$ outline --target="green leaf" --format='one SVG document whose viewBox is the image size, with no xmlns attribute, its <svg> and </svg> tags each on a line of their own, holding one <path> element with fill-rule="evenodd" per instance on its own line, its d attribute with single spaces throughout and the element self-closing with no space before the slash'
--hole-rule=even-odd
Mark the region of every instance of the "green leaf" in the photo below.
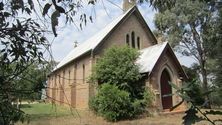
<svg viewBox="0 0 222 125">
<path fill-rule="evenodd" d="M 192 100 L 188 95 L 181 93 L 178 95 L 183 99 L 188 102 L 191 102 Z"/>
<path fill-rule="evenodd" d="M 213 91 L 214 93 L 214 90 L 210 90 L 201 94 L 204 96 L 206 96 L 212 93 Z"/>
<path fill-rule="evenodd" d="M 9 17 L 11 14 L 7 12 L 4 12 L 4 16 L 7 17 Z"/>
<path fill-rule="evenodd" d="M 56 30 L 56 26 L 58 26 L 58 17 L 60 17 L 60 12 L 58 12 L 57 10 L 53 12 L 51 18 L 51 22 L 53 34 L 54 34 L 56 38 L 57 35 Z"/>
<path fill-rule="evenodd" d="M 50 8 L 52 4 L 47 3 L 44 7 L 43 10 L 43 15 L 44 17 L 46 13 L 47 15 L 49 8 Z"/>
<path fill-rule="evenodd" d="M 4 3 L 2 2 L 0 2 L 0 10 L 3 10 L 4 8 Z"/>
<path fill-rule="evenodd" d="M 29 4 L 31 9 L 35 8 L 34 7 L 33 1 L 32 0 L 28 0 L 28 4 Z"/>
<path fill-rule="evenodd" d="M 22 28 L 22 26 L 19 20 L 17 19 L 16 18 L 18 28 Z"/>
<path fill-rule="evenodd" d="M 171 82 L 168 82 L 174 89 L 179 90 L 181 89 L 175 84 Z"/>
<path fill-rule="evenodd" d="M 93 22 L 92 16 L 89 16 L 89 18 L 91 22 L 92 24 Z"/>
<path fill-rule="evenodd" d="M 64 8 L 63 8 L 59 6 L 55 6 L 56 10 L 57 10 L 61 13 L 65 13 L 65 12 Z"/>
<path fill-rule="evenodd" d="M 30 15 L 31 14 L 31 10 L 29 8 L 25 8 L 25 11 Z"/>
</svg>

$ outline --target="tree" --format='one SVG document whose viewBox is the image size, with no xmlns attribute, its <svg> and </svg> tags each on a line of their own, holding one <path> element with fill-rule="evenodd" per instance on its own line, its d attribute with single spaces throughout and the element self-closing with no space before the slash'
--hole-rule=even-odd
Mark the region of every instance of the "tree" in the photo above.
<svg viewBox="0 0 222 125">
<path fill-rule="evenodd" d="M 36 61 L 41 61 L 43 56 L 43 51 L 39 48 L 43 48 L 43 46 L 47 46 L 47 42 L 44 36 L 44 32 L 41 27 L 34 19 L 30 18 L 23 18 L 20 16 L 21 12 L 28 15 L 31 14 L 31 10 L 33 9 L 34 4 L 29 0 L 25 3 L 24 1 L 20 0 L 12 0 L 8 1 L 0 1 L 0 40 L 1 44 L 0 55 L 0 124 L 9 125 L 19 120 L 23 120 L 25 116 L 23 112 L 19 110 L 16 106 L 11 103 L 14 101 L 14 96 L 16 96 L 18 92 L 15 89 L 14 82 L 21 73 L 26 70 L 29 65 Z"/>
<path fill-rule="evenodd" d="M 79 11 L 83 6 L 82 0 L 73 1 L 71 0 L 53 0 L 49 1 L 39 0 L 2 0 L 0 3 L 0 40 L 1 44 L 0 51 L 0 123 L 5 125 L 12 124 L 17 121 L 21 119 L 22 112 L 17 109 L 12 105 L 12 101 L 13 101 L 10 97 L 15 94 L 14 87 L 12 81 L 16 80 L 19 75 L 23 72 L 33 63 L 37 61 L 41 63 L 44 59 L 43 54 L 48 51 L 50 45 L 45 35 L 47 33 L 52 31 L 55 37 L 57 36 L 56 29 L 56 25 L 57 27 L 59 22 L 58 19 L 62 13 L 66 18 L 66 22 L 74 22 L 74 18 L 79 12 L 80 18 L 80 23 L 79 25 L 81 29 L 83 24 L 86 24 L 87 20 L 92 20 L 92 16 L 87 16 L 83 11 Z M 89 0 L 88 4 L 94 5 L 96 2 L 96 0 Z M 48 30 L 48 20 L 50 20 L 49 26 L 51 25 L 52 30 Z M 9 115 L 14 114 L 16 115 Z"/>
<path fill-rule="evenodd" d="M 185 82 L 192 82 L 194 80 L 199 80 L 198 73 L 197 75 L 197 70 L 195 65 L 191 66 L 190 68 L 182 65 L 182 67 L 184 70 L 188 77 L 187 81 Z"/>
<path fill-rule="evenodd" d="M 222 115 L 222 112 L 219 110 L 207 110 L 205 111 L 200 108 L 199 104 L 201 101 L 199 97 L 203 97 L 203 95 L 208 95 L 215 91 L 215 89 L 212 89 L 206 93 L 200 93 L 196 91 L 199 91 L 194 88 L 196 88 L 195 86 L 199 84 L 195 83 L 198 81 L 194 81 L 185 83 L 180 87 L 179 87 L 175 84 L 170 82 L 169 84 L 175 89 L 175 93 L 173 93 L 173 95 L 175 94 L 181 97 L 182 98 L 181 102 L 180 102 L 171 108 L 171 110 L 175 109 L 177 107 L 182 104 L 183 104 L 184 101 L 190 105 L 188 105 L 188 109 L 185 113 L 185 115 L 183 118 L 183 124 L 187 125 L 191 125 L 201 121 L 203 120 L 207 121 L 213 125 L 216 125 L 217 123 L 221 123 L 221 119 L 219 117 L 216 119 L 212 119 L 208 116 L 211 115 Z"/>
<path fill-rule="evenodd" d="M 90 107 L 97 113 L 102 116 L 111 121 L 115 121 L 120 119 L 131 118 L 146 111 L 145 108 L 152 103 L 152 94 L 149 90 L 145 89 L 145 85 L 142 76 L 139 72 L 139 67 L 135 64 L 136 58 L 137 60 L 139 54 L 137 50 L 127 47 L 115 47 L 115 46 L 108 49 L 104 54 L 97 62 L 94 68 L 91 78 L 92 81 L 99 84 L 98 88 L 98 92 L 95 97 L 94 96 L 90 102 Z"/>
<path fill-rule="evenodd" d="M 179 52 L 186 56 L 191 56 L 195 58 L 199 67 L 198 70 L 201 75 L 201 79 L 203 87 L 205 92 L 207 92 L 209 87 L 208 82 L 208 73 L 209 75 L 207 64 L 208 66 L 209 53 L 211 50 L 211 48 L 209 48 L 209 44 L 213 41 L 209 41 L 210 33 L 213 29 L 214 17 L 214 15 L 216 11 L 215 6 L 212 6 L 212 4 L 207 4 L 205 1 L 179 0 L 175 2 L 175 6 L 174 6 L 170 9 L 166 9 L 161 11 L 161 13 L 156 14 L 155 19 L 155 23 L 158 30 L 162 32 L 173 47 L 176 47 Z M 209 100 L 208 96 L 206 99 Z"/>
<path fill-rule="evenodd" d="M 14 94 L 14 88 L 12 82 L 33 63 L 37 61 L 42 62 L 43 58 L 43 54 L 47 51 L 50 45 L 45 36 L 45 34 L 52 31 L 55 37 L 56 35 L 57 37 L 56 28 L 59 22 L 58 19 L 62 13 L 66 18 L 66 22 L 73 22 L 75 23 L 73 19 L 78 13 L 83 11 L 77 11 L 84 7 L 82 5 L 82 0 L 73 1 L 71 0 L 53 0 L 49 1 L 41 0 L 2 0 L 0 3 L 0 39 L 1 43 L 0 52 L 0 102 L 0 124 L 12 124 L 16 121 L 20 120 L 23 113 L 11 105 L 13 100 L 9 97 Z M 148 2 L 154 6 L 158 6 L 162 5 L 165 7 L 169 5 L 174 5 L 174 0 L 170 0 L 170 2 L 163 2 L 160 0 L 152 0 Z M 80 23 L 79 25 L 81 29 L 83 24 L 86 24 L 87 20 L 92 20 L 92 16 L 88 16 L 84 12 L 79 14 L 80 16 Z M 94 5 L 96 2 L 96 0 L 89 0 L 87 4 Z M 48 20 L 50 20 L 49 26 L 50 24 L 52 29 L 48 31 Z M 13 114 L 15 115 L 8 115 Z M 46 49 L 46 51 L 43 50 Z"/>
<path fill-rule="evenodd" d="M 208 38 L 213 42 L 209 46 L 215 49 L 212 49 L 210 55 L 211 55 L 211 59 L 215 60 L 214 61 L 212 68 L 213 76 L 214 76 L 213 83 L 214 87 L 218 89 L 218 90 L 211 94 L 212 99 L 212 103 L 215 105 L 221 106 L 222 104 L 221 95 L 222 97 L 222 63 L 221 65 L 222 57 L 222 52 L 221 54 L 222 48 L 222 28 L 221 30 L 222 24 L 222 8 L 219 8 L 218 13 L 219 13 L 214 24 L 214 31 L 212 32 L 211 33 L 213 37 Z"/>
<path fill-rule="evenodd" d="M 114 46 L 107 50 L 101 58 L 97 62 L 93 71 L 92 79 L 100 84 L 105 83 L 111 84 L 115 84 L 120 87 L 120 88 L 129 92 L 130 92 L 131 96 L 139 96 L 135 94 L 139 94 L 140 88 L 138 90 L 137 88 L 142 85 L 138 82 L 142 77 L 140 73 L 139 74 L 139 69 L 137 65 L 133 62 L 138 58 L 139 54 L 136 49 L 132 49 L 128 47 L 116 47 Z"/>
<path fill-rule="evenodd" d="M 24 72 L 19 75 L 15 81 L 14 80 L 15 91 L 17 91 L 20 93 L 17 93 L 16 98 L 17 98 L 21 101 L 22 100 L 33 101 L 42 99 L 41 98 L 42 92 L 42 89 L 46 89 L 46 82 L 47 74 L 48 74 L 50 70 L 48 68 L 48 62 L 44 63 L 40 63 L 42 64 L 35 63 L 31 64 Z M 22 91 L 24 92 L 19 92 Z M 28 93 L 30 94 L 27 94 Z"/>
<path fill-rule="evenodd" d="M 19 95 L 17 90 L 16 90 L 15 86 L 21 86 L 19 82 L 14 82 L 17 80 L 22 81 L 21 76 L 25 77 L 27 76 L 23 76 L 27 68 L 34 63 L 40 63 L 44 62 L 43 54 L 46 52 L 50 52 L 49 50 L 50 44 L 45 36 L 48 32 L 48 25 L 47 20 L 50 19 L 50 22 L 54 36 L 57 36 L 56 28 L 60 14 L 64 14 L 66 16 L 67 22 L 73 22 L 73 16 L 79 11 L 76 11 L 82 7 L 82 1 L 58 0 L 52 0 L 51 2 L 42 0 L 43 1 L 37 0 L 38 1 L 30 0 L 2 0 L 0 3 L 0 40 L 1 44 L 0 51 L 0 123 L 5 125 L 12 124 L 17 121 L 23 119 L 24 113 L 17 108 L 12 104 L 13 98 Z M 81 14 L 81 23 L 86 23 L 86 14 Z M 88 4 L 93 4 L 96 2 L 94 0 L 90 0 Z M 31 94 L 28 92 L 20 91 L 20 93 Z M 49 9 L 51 9 L 51 14 L 49 10 Z M 43 16 L 38 15 L 42 14 Z"/>
</svg>

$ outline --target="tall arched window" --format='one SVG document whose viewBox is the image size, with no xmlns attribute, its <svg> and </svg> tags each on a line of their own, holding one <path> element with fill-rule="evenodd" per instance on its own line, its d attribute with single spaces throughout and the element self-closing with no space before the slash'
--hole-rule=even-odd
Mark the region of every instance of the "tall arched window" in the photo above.
<svg viewBox="0 0 222 125">
<path fill-rule="evenodd" d="M 75 85 L 76 83 L 76 76 L 77 68 L 77 64 L 74 64 L 74 78 L 73 76 L 74 80 L 73 79 L 74 83 Z"/>
<path fill-rule="evenodd" d="M 56 75 L 58 74 L 55 74 L 55 78 L 54 82 L 55 84 L 55 88 L 57 85 L 57 79 Z"/>
<path fill-rule="evenodd" d="M 85 65 L 84 64 L 82 65 L 83 71 L 83 75 L 82 73 L 83 77 L 83 83 L 85 83 Z"/>
<path fill-rule="evenodd" d="M 140 49 L 140 37 L 137 37 L 137 48 Z"/>
<path fill-rule="evenodd" d="M 131 34 L 131 40 L 132 44 L 131 42 L 132 48 L 135 48 L 135 35 L 134 30 Z"/>
<path fill-rule="evenodd" d="M 65 70 L 63 70 L 63 74 L 62 78 L 63 86 L 65 83 Z"/>
<path fill-rule="evenodd" d="M 130 46 L 129 39 L 129 34 L 127 34 L 126 37 L 126 43 L 129 47 Z"/>
<path fill-rule="evenodd" d="M 71 71 L 69 70 L 68 74 L 69 72 L 68 76 L 69 74 L 68 79 L 69 79 L 68 83 L 70 84 L 70 80 L 71 78 L 70 77 Z"/>
</svg>

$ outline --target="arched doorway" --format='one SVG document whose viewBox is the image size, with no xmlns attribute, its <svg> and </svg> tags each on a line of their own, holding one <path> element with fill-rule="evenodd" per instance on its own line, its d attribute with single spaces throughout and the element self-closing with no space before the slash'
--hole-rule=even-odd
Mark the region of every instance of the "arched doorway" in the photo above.
<svg viewBox="0 0 222 125">
<path fill-rule="evenodd" d="M 172 96 L 165 96 L 164 98 L 164 95 L 167 95 L 172 94 L 172 89 L 170 85 L 169 86 L 169 81 L 171 81 L 170 75 L 169 74 L 167 70 L 165 69 L 164 69 L 161 75 L 161 80 L 160 78 L 161 86 L 161 96 L 163 109 L 170 109 L 172 106 Z"/>
</svg>

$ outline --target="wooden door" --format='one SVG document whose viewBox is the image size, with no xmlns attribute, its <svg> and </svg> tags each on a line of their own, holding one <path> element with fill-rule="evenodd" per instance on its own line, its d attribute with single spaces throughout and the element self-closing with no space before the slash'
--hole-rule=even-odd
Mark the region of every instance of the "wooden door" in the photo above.
<svg viewBox="0 0 222 125">
<path fill-rule="evenodd" d="M 163 97 L 165 96 L 163 95 L 167 95 L 172 94 L 172 89 L 169 83 L 170 80 L 171 82 L 170 76 L 166 69 L 162 72 L 160 83 L 161 81 L 161 96 L 163 109 L 170 109 L 172 106 L 172 96 Z"/>
</svg>

